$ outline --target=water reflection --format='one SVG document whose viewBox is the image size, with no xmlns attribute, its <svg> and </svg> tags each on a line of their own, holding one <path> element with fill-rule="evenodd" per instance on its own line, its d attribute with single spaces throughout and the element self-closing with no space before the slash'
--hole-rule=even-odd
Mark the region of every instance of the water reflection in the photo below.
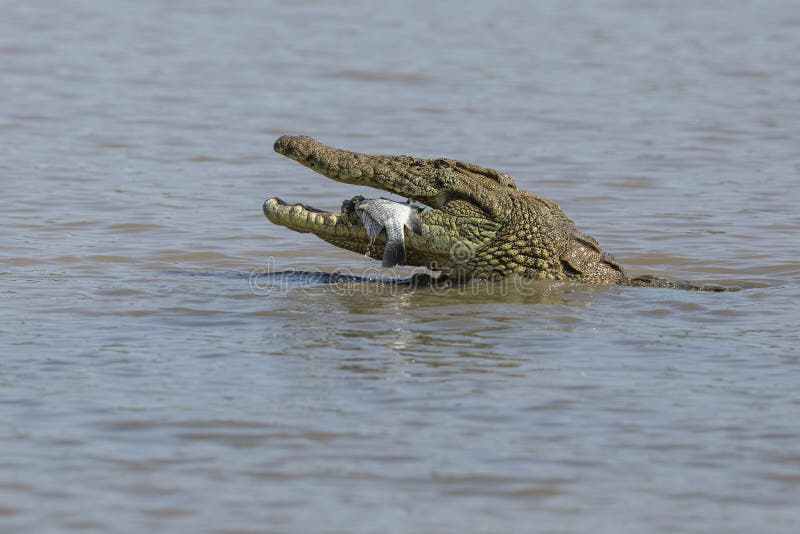
<svg viewBox="0 0 800 534">
<path fill-rule="evenodd" d="M 292 293 L 295 297 L 299 293 L 335 295 L 343 298 L 343 302 L 355 305 L 348 308 L 355 314 L 365 305 L 369 310 L 370 304 L 392 302 L 397 306 L 445 306 L 452 303 L 468 304 L 501 302 L 515 304 L 579 304 L 576 300 L 598 291 L 614 291 L 613 286 L 604 287 L 576 283 L 533 280 L 517 277 L 511 277 L 498 281 L 472 280 L 463 284 L 451 284 L 441 285 L 417 282 L 412 278 L 400 278 L 384 272 L 368 271 L 364 274 L 357 274 L 350 270 L 339 270 L 330 272 L 289 270 L 273 272 L 259 269 L 253 271 L 249 278 L 251 291 L 255 294 L 265 296 Z M 574 301 L 570 296 L 578 296 Z"/>
</svg>

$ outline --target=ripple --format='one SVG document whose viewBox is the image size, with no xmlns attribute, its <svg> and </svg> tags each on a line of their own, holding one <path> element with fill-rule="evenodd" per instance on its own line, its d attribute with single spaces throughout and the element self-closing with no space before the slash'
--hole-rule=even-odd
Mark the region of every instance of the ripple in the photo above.
<svg viewBox="0 0 800 534">
<path fill-rule="evenodd" d="M 186 262 L 202 262 L 208 260 L 233 260 L 233 257 L 223 253 L 208 251 L 201 252 L 181 253 L 164 253 L 157 256 L 154 258 L 160 261 L 177 263 Z"/>
<path fill-rule="evenodd" d="M 5 506 L 0 505 L 0 517 L 9 517 L 17 514 L 21 511 L 17 508 L 16 508 Z"/>
<path fill-rule="evenodd" d="M 380 82 L 397 84 L 415 86 L 430 83 L 430 78 L 426 75 L 418 73 L 403 73 L 391 71 L 373 71 L 349 69 L 346 69 L 327 74 L 333 78 L 338 78 L 352 80 L 362 82 Z"/>
<path fill-rule="evenodd" d="M 4 258 L 0 259 L 0 262 L 6 263 L 15 266 L 25 266 L 42 265 L 48 262 L 41 260 L 32 258 L 22 257 L 13 257 L 9 258 Z"/>
<path fill-rule="evenodd" d="M 110 230 L 123 233 L 134 233 L 158 231 L 163 231 L 164 229 L 163 225 L 140 223 L 122 223 L 120 224 L 114 224 L 108 227 Z"/>
<path fill-rule="evenodd" d="M 86 258 L 92 261 L 106 263 L 134 263 L 138 259 L 129 257 L 113 255 L 91 255 Z"/>
</svg>

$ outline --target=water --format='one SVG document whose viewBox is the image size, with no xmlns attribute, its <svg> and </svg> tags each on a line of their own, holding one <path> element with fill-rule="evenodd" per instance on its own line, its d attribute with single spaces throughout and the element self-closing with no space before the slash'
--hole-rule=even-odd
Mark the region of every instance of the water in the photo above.
<svg viewBox="0 0 800 534">
<path fill-rule="evenodd" d="M 800 117 L 800 19 L 793 1 L 679 2 L 397 2 L 82 2 L 6 2 L 0 22 L 0 228 L 0 529 L 4 532 L 486 532 L 797 532 L 800 527 L 800 356 L 798 352 Z M 249 275 L 269 269 L 364 272 L 376 263 L 266 222 L 259 208 L 269 195 L 330 210 L 362 190 L 331 182 L 271 152 L 275 137 L 296 132 L 364 152 L 454 157 L 509 172 L 521 187 L 553 200 L 632 272 L 747 287 L 742 293 L 714 294 L 635 288 L 540 284 L 525 292 L 483 286 L 473 294 L 401 291 L 379 284 L 305 283 L 300 276 L 278 283 Z"/>
</svg>

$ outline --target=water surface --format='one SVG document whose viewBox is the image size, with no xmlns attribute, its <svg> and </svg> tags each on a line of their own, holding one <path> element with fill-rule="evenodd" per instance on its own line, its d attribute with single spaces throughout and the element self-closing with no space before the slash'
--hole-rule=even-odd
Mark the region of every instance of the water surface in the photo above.
<svg viewBox="0 0 800 534">
<path fill-rule="evenodd" d="M 0 225 L 0 528 L 9 532 L 483 532 L 797 532 L 800 527 L 800 360 L 798 332 L 800 197 L 800 19 L 790 1 L 680 2 L 433 2 L 104 2 L 85 0 L 68 4 L 28 2 L 5 6 L 0 28 L 0 175 L 4 199 Z M 631 272 L 747 287 L 743 292 L 722 294 L 571 284 L 478 287 L 474 293 L 403 290 L 381 284 L 305 283 L 301 276 L 268 283 L 264 270 L 367 271 L 376 263 L 268 223 L 261 214 L 262 200 L 272 195 L 330 210 L 365 190 L 334 183 L 271 152 L 275 137 L 298 132 L 356 151 L 456 157 L 510 173 L 519 186 L 556 201 Z"/>
</svg>

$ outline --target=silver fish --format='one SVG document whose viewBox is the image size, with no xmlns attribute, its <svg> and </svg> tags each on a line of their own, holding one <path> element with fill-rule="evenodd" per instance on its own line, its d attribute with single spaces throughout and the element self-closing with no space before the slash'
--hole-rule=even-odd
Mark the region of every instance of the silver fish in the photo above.
<svg viewBox="0 0 800 534">
<path fill-rule="evenodd" d="M 363 200 L 356 205 L 355 210 L 367 232 L 371 246 L 382 230 L 386 231 L 387 240 L 383 256 L 382 267 L 386 268 L 406 264 L 406 255 L 404 239 L 404 227 L 407 227 L 417 235 L 422 235 L 422 227 L 419 215 L 419 208 L 385 199 L 380 198 Z"/>
</svg>

